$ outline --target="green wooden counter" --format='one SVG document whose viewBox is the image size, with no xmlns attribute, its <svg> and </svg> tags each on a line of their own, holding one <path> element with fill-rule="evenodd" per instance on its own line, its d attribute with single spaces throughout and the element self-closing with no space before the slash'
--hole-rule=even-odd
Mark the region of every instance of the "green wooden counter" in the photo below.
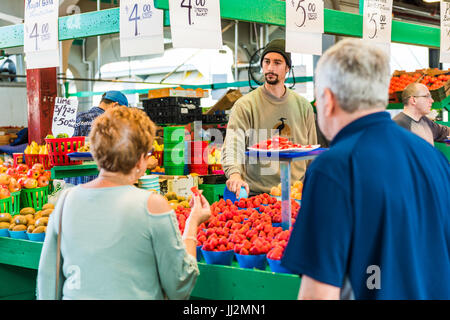
<svg viewBox="0 0 450 320">
<path fill-rule="evenodd" d="M 267 267 L 267 271 L 245 269 L 239 268 L 235 261 L 232 266 L 209 265 L 199 261 L 200 276 L 191 295 L 191 299 L 231 300 L 235 299 L 248 300 L 296 300 L 300 284 L 300 277 L 295 275 L 272 273 Z M 24 300 L 35 299 L 36 279 L 42 245 L 42 243 L 37 242 L 0 237 L 0 299 L 11 299 Z"/>
</svg>

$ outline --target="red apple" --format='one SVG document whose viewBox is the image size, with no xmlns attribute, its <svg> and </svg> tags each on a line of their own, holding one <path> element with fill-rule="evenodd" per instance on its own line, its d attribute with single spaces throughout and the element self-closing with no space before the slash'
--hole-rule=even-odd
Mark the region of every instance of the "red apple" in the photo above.
<svg viewBox="0 0 450 320">
<path fill-rule="evenodd" d="M 38 185 L 38 187 L 44 187 L 49 185 L 49 179 L 45 176 L 41 175 L 43 176 L 41 176 L 37 179 Z"/>
<path fill-rule="evenodd" d="M 18 175 L 17 171 L 13 168 L 8 168 L 5 173 L 11 177 L 17 179 Z"/>
<path fill-rule="evenodd" d="M 31 178 L 27 178 L 24 182 L 24 186 L 25 188 L 30 189 L 37 188 L 38 183 L 36 179 Z"/>
<path fill-rule="evenodd" d="M 0 184 L 5 185 L 9 185 L 11 178 L 10 176 L 5 173 L 1 173 L 3 174 L 0 174 Z"/>
<path fill-rule="evenodd" d="M 19 174 L 22 173 L 26 174 L 29 168 L 28 167 L 26 164 L 19 164 L 16 166 L 16 170 Z"/>
<path fill-rule="evenodd" d="M 6 188 L 2 188 L 4 187 L 0 188 L 0 199 L 4 199 L 9 197 L 11 196 L 10 191 Z"/>
<path fill-rule="evenodd" d="M 43 176 L 45 176 L 49 179 L 47 180 L 51 180 L 51 171 L 44 171 Z"/>
<path fill-rule="evenodd" d="M 20 177 L 17 182 L 19 183 L 21 187 L 24 187 L 25 182 L 28 178 L 26 176 L 24 177 Z"/>
<path fill-rule="evenodd" d="M 40 176 L 41 175 L 45 172 L 44 166 L 40 163 L 37 163 L 33 165 L 32 170 L 34 170 L 38 172 L 39 172 Z"/>
<path fill-rule="evenodd" d="M 38 178 L 40 174 L 39 172 L 32 169 L 30 169 L 29 171 L 28 169 L 27 176 L 27 177 L 32 179 L 36 179 Z"/>
<path fill-rule="evenodd" d="M 16 192 L 21 190 L 21 186 L 17 180 L 15 178 L 11 178 L 11 180 L 8 188 L 11 193 Z"/>
</svg>

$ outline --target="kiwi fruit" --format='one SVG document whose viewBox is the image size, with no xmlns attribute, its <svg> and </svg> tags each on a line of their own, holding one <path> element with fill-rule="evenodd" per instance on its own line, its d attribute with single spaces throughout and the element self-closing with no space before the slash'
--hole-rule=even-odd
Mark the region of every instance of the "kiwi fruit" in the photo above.
<svg viewBox="0 0 450 320">
<path fill-rule="evenodd" d="M 17 226 L 13 227 L 12 231 L 24 231 L 28 228 L 25 225 L 21 224 L 19 225 L 15 225 Z"/>
<path fill-rule="evenodd" d="M 48 217 L 42 217 L 38 219 L 37 219 L 35 223 L 35 226 L 38 227 L 43 226 L 47 226 L 48 222 Z"/>
<path fill-rule="evenodd" d="M 31 233 L 37 228 L 33 225 L 29 225 L 27 228 L 27 233 Z"/>
<path fill-rule="evenodd" d="M 33 233 L 42 233 L 46 232 L 46 227 L 44 226 L 38 226 L 40 227 L 36 227 L 32 232 Z"/>
<path fill-rule="evenodd" d="M 27 225 L 28 223 L 28 221 L 26 217 L 22 215 L 17 215 L 13 218 L 13 222 L 17 225 Z"/>
<path fill-rule="evenodd" d="M 43 205 L 42 210 L 50 209 L 54 209 L 55 208 L 54 204 L 50 203 L 46 203 L 48 204 Z"/>
<path fill-rule="evenodd" d="M 17 225 L 15 223 L 11 223 L 8 229 L 11 231 L 13 230 L 13 228 Z"/>
<path fill-rule="evenodd" d="M 19 213 L 21 215 L 34 214 L 36 212 L 34 208 L 30 207 L 25 207 L 27 208 L 22 208 Z"/>
<path fill-rule="evenodd" d="M 10 223 L 11 222 L 12 216 L 8 213 L 0 213 L 0 222 L 6 222 Z"/>
<path fill-rule="evenodd" d="M 41 211 L 41 216 L 44 217 L 48 217 L 53 211 L 53 209 L 46 209 Z"/>
<path fill-rule="evenodd" d="M 8 222 L 0 222 L 0 229 L 8 229 L 10 225 L 10 223 Z"/>
</svg>

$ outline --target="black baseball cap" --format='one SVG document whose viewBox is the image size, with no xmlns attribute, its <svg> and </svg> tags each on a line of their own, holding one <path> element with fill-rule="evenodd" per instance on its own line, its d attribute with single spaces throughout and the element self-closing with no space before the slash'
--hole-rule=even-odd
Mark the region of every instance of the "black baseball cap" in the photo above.
<svg viewBox="0 0 450 320">
<path fill-rule="evenodd" d="M 260 62 L 261 66 L 265 55 L 270 52 L 275 52 L 281 54 L 284 58 L 289 68 L 291 68 L 291 55 L 290 53 L 285 51 L 285 40 L 283 39 L 275 39 L 270 42 L 267 45 L 263 51 Z"/>
</svg>

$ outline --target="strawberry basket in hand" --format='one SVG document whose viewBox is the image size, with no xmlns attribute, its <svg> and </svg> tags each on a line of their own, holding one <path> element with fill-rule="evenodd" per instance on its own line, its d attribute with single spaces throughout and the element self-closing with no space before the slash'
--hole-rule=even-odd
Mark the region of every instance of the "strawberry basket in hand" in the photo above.
<svg viewBox="0 0 450 320">
<path fill-rule="evenodd" d="M 79 148 L 85 144 L 85 138 L 83 135 L 82 137 L 62 138 L 45 139 L 51 166 L 58 166 L 73 165 L 82 164 L 82 160 L 71 160 L 68 156 L 69 153 L 76 152 Z"/>
</svg>

